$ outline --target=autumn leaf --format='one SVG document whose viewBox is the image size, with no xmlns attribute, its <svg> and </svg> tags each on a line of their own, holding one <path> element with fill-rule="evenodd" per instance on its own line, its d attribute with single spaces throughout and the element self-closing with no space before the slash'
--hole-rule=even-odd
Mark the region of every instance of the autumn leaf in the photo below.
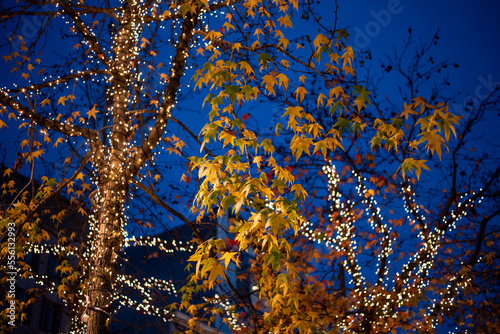
<svg viewBox="0 0 500 334">
<path fill-rule="evenodd" d="M 12 172 L 13 171 L 9 168 L 8 168 L 4 170 L 3 176 L 6 177 L 4 176 L 10 177 L 10 176 Z"/>
<path fill-rule="evenodd" d="M 204 56 L 204 54 L 205 49 L 204 48 L 200 46 L 197 50 L 196 48 L 197 55 L 198 55 L 202 54 L 200 55 Z"/>
<path fill-rule="evenodd" d="M 68 97 L 62 96 L 58 99 L 58 105 L 61 104 L 64 106 L 65 106 L 65 102 L 70 99 L 66 98 Z"/>
<path fill-rule="evenodd" d="M 298 98 L 299 102 L 301 102 L 303 101 L 306 94 L 308 94 L 307 90 L 302 86 L 299 86 L 296 90 L 294 94 L 297 100 Z"/>
<path fill-rule="evenodd" d="M 56 147 L 59 145 L 57 144 L 62 144 L 63 142 L 63 138 L 61 137 L 59 137 L 54 144 L 54 147 Z"/>
<path fill-rule="evenodd" d="M 263 157 L 261 156 L 256 156 L 254 157 L 252 162 L 256 164 L 259 169 L 261 168 L 262 160 L 263 162 Z"/>
<path fill-rule="evenodd" d="M 87 117 L 89 120 L 92 116 L 95 120 L 96 118 L 96 114 L 100 112 L 96 109 L 96 105 L 94 104 L 93 108 L 87 112 Z"/>
<path fill-rule="evenodd" d="M 169 76 L 165 73 L 161 73 L 160 75 L 160 79 L 165 80 L 163 81 L 167 81 L 169 80 Z"/>
<path fill-rule="evenodd" d="M 421 173 L 421 169 L 424 168 L 422 169 L 430 170 L 425 164 L 426 160 L 415 160 L 412 158 L 408 158 L 404 160 L 404 161 L 401 165 L 402 175 L 403 173 L 403 178 L 405 177 L 407 172 L 410 171 L 414 171 L 417 178 L 418 180 Z"/>
<path fill-rule="evenodd" d="M 225 252 L 221 257 L 220 259 L 224 261 L 224 265 L 226 269 L 227 268 L 231 261 L 232 262 L 237 263 L 235 264 L 239 267 L 238 252 Z"/>
<path fill-rule="evenodd" d="M 416 115 L 420 114 L 412 109 L 412 104 L 408 105 L 405 101 L 404 103 L 404 108 L 402 113 L 401 111 L 400 117 L 405 117 L 406 121 L 407 120 L 410 114 L 415 115 Z"/>
</svg>

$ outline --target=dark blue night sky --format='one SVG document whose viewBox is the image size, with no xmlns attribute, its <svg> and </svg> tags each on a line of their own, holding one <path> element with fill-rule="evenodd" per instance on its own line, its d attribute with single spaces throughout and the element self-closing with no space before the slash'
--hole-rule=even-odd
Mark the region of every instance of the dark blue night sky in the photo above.
<svg viewBox="0 0 500 334">
<path fill-rule="evenodd" d="M 462 106 L 466 95 L 480 98 L 490 92 L 496 84 L 500 84 L 500 26 L 499 22 L 500 2 L 492 0 L 471 2 L 467 1 L 393 0 L 383 1 L 354 0 L 346 2 L 339 2 L 339 18 L 341 27 L 346 27 L 351 35 L 350 42 L 354 48 L 360 51 L 370 50 L 375 60 L 383 58 L 385 54 L 391 54 L 393 46 L 401 48 L 404 40 L 408 37 L 408 29 L 411 27 L 414 40 L 430 40 L 439 29 L 439 42 L 432 51 L 435 57 L 459 64 L 459 69 L 448 71 L 450 84 L 448 95 L 460 91 L 465 92 L 455 102 Z M 488 139 L 494 141 L 500 139 L 496 130 L 500 120 L 495 112 L 485 125 L 484 130 Z M 458 114 L 459 108 L 451 108 Z M 387 88 L 389 94 L 391 89 L 390 83 Z"/>
</svg>

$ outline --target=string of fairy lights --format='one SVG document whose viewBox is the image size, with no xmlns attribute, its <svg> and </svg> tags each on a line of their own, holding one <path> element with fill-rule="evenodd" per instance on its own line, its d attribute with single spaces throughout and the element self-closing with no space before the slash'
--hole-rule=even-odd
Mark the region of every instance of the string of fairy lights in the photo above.
<svg viewBox="0 0 500 334">
<path fill-rule="evenodd" d="M 354 286 L 355 295 L 362 296 L 362 300 L 354 301 L 355 306 L 376 307 L 380 312 L 379 316 L 387 318 L 397 318 L 397 313 L 393 308 L 394 296 L 390 291 L 390 287 L 403 286 L 396 296 L 396 305 L 398 309 L 403 309 L 409 299 L 418 294 L 422 294 L 429 285 L 429 281 L 415 278 L 427 276 L 433 266 L 440 247 L 440 242 L 447 231 L 455 229 L 457 221 L 467 214 L 467 210 L 473 207 L 477 196 L 474 191 L 460 197 L 456 210 L 452 210 L 450 216 L 442 218 L 442 224 L 433 230 L 425 231 L 419 230 L 418 235 L 423 244 L 419 252 L 410 257 L 408 261 L 401 266 L 400 272 L 396 272 L 393 280 L 389 283 L 389 257 L 393 251 L 393 239 L 390 238 L 392 227 L 384 222 L 384 218 L 381 214 L 374 195 L 362 184 L 367 180 L 353 171 L 351 176 L 357 178 L 356 193 L 361 199 L 367 219 L 372 229 L 376 230 L 382 236 L 381 243 L 386 245 L 377 256 L 377 269 L 376 274 L 379 278 L 376 284 L 383 283 L 384 293 L 375 294 L 373 290 L 368 291 L 360 267 L 355 263 L 345 266 L 351 280 L 349 284 Z M 330 214 L 330 219 L 335 229 L 335 235 L 329 236 L 319 230 L 310 222 L 306 222 L 300 227 L 301 233 L 311 241 L 320 243 L 337 251 L 345 251 L 348 263 L 357 244 L 353 240 L 353 224 L 355 220 L 354 212 L 356 203 L 348 199 L 342 200 L 342 195 L 338 190 L 340 179 L 333 164 L 323 166 L 323 171 L 327 177 L 329 190 L 328 199 L 332 204 L 331 211 L 338 211 L 339 215 Z M 469 284 L 471 278 L 462 273 L 458 277 L 453 277 L 446 288 L 436 297 L 426 313 L 426 319 L 431 319 L 430 326 L 434 327 L 438 325 L 437 317 L 430 317 L 438 303 L 444 310 L 453 305 L 454 296 Z M 411 185 L 402 189 L 403 199 L 403 207 L 407 215 L 407 219 L 412 226 L 415 222 L 414 217 L 424 223 L 426 217 L 420 213 Z M 354 316 L 338 324 L 340 328 L 346 331 L 358 322 Z M 385 281 L 381 280 L 379 274 L 381 259 L 387 260 L 386 268 L 382 276 Z M 477 204 L 481 203 L 482 197 L 477 197 Z M 342 217 L 341 224 L 336 221 L 337 217 Z M 408 199 L 410 206 L 405 200 Z M 454 284 L 455 279 L 458 283 Z"/>
<path fill-rule="evenodd" d="M 149 15 L 153 16 L 160 6 L 160 2 L 154 3 L 152 7 L 141 6 L 141 2 L 132 1 L 128 4 L 135 10 L 134 15 L 130 15 L 130 22 L 122 22 L 118 28 L 112 22 L 110 28 L 118 29 L 118 34 L 113 37 L 109 48 L 100 54 L 86 53 L 89 60 L 88 68 L 98 68 L 103 58 L 116 56 L 106 71 L 98 70 L 75 71 L 71 69 L 66 77 L 45 76 L 40 85 L 33 84 L 20 90 L 24 92 L 29 92 L 31 98 L 35 97 L 41 88 L 58 89 L 72 91 L 71 83 L 85 85 L 87 81 L 93 84 L 103 84 L 108 93 L 110 107 L 105 109 L 104 116 L 109 118 L 116 115 L 115 109 L 125 109 L 124 117 L 128 117 L 128 105 L 139 105 L 139 95 L 127 93 L 134 82 L 140 84 L 140 91 L 146 91 L 141 71 L 135 71 L 131 64 L 135 61 L 141 66 L 147 67 L 148 62 L 137 59 L 141 50 L 138 46 L 144 20 Z M 94 173 L 90 175 L 92 183 L 96 185 L 97 191 L 95 195 L 96 202 L 101 204 L 105 196 L 99 186 L 99 175 L 95 172 L 97 164 L 106 164 L 111 172 L 111 179 L 115 179 L 125 168 L 125 160 L 132 158 L 126 155 L 134 152 L 134 148 L 139 146 L 136 139 L 125 143 L 124 148 L 117 151 L 118 160 L 124 162 L 119 165 L 112 165 L 113 154 L 106 154 L 104 146 L 96 148 L 101 151 L 92 162 Z M 124 235 L 123 247 L 133 246 L 154 246 L 166 252 L 182 251 L 191 252 L 194 246 L 189 244 L 176 244 L 175 240 L 170 244 L 157 238 L 148 237 L 140 238 L 126 238 L 126 207 L 122 207 L 115 213 L 120 221 L 121 231 Z M 140 281 L 118 274 L 116 283 L 140 290 L 147 300 L 151 300 L 150 290 L 142 287 L 154 287 L 168 293 L 177 293 L 174 287 L 168 282 L 154 279 Z M 89 217 L 89 237 L 90 243 L 83 254 L 83 263 L 96 263 L 101 255 L 98 245 L 100 232 L 97 217 L 92 214 Z M 119 305 L 135 306 L 149 314 L 154 313 L 165 318 L 170 313 L 152 305 L 146 306 L 116 293 L 108 302 L 117 301 Z M 75 255 L 62 245 L 33 245 L 29 251 L 36 253 L 55 253 L 70 256 Z M 74 124 L 85 123 L 85 119 L 74 117 L 62 121 L 68 135 L 76 135 L 81 132 Z M 97 38 L 96 31 L 89 26 L 88 30 L 83 30 L 82 48 L 90 50 L 94 47 L 91 42 Z M 131 73 L 132 75 L 125 78 L 124 84 L 107 86 L 109 74 L 114 72 L 119 73 Z M 180 38 L 179 32 L 182 20 L 175 19 L 173 25 L 173 37 L 167 43 L 175 43 Z M 124 133 L 129 133 L 131 129 L 128 122 L 117 117 L 114 130 L 124 129 Z M 79 308 L 89 306 L 87 296 L 81 293 L 73 313 L 78 315 Z M 65 21 L 70 29 L 76 30 L 75 22 L 82 24 L 89 15 L 84 15 Z M 107 136 L 107 147 L 112 148 L 123 146 L 115 137 Z M 202 25 L 208 30 L 207 17 L 219 14 L 202 11 Z M 52 121 L 59 122 L 60 115 L 54 115 L 49 110 L 45 116 Z M 87 275 L 89 271 L 94 270 L 93 266 L 83 269 L 82 277 Z M 178 7 L 171 16 L 182 17 Z M 177 97 L 167 111 L 167 117 L 177 101 Z M 175 59 L 170 55 L 171 68 L 175 67 Z M 4 89 L 4 94 L 15 93 L 15 90 Z M 163 92 L 157 89 L 153 92 L 159 97 Z M 59 8 L 59 15 L 66 15 L 65 11 Z M 117 254 L 113 254 L 113 264 L 116 263 Z M 152 157 L 160 153 L 161 149 L 152 153 Z M 72 322 L 77 324 L 80 320 L 75 317 Z M 90 144 L 87 150 L 96 150 Z M 185 66 L 186 70 L 192 69 L 192 66 Z M 173 69 L 169 76 L 175 76 Z M 151 99 L 148 95 L 144 94 L 144 98 Z M 182 53 L 186 59 L 188 52 Z M 113 290 L 117 291 L 117 286 L 112 286 Z M 197 39 L 190 47 L 199 42 Z M 131 24 L 129 29 L 125 23 Z M 121 39 L 125 40 L 126 44 L 122 43 Z M 144 168 L 148 167 L 147 160 Z M 159 27 L 164 30 L 165 25 Z M 148 140 L 147 136 L 141 140 Z M 205 46 L 211 42 L 206 41 Z M 103 163 L 102 158 L 107 159 Z M 75 253 L 79 249 L 75 247 Z M 54 291 L 53 286 L 50 291 Z"/>
</svg>

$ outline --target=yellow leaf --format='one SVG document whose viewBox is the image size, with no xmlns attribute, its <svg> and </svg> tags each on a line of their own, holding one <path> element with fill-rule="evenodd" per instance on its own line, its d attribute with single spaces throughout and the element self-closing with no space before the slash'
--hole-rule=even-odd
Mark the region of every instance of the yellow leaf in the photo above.
<svg viewBox="0 0 500 334">
<path fill-rule="evenodd" d="M 405 101 L 404 103 L 404 109 L 402 113 L 401 112 L 400 117 L 405 117 L 406 121 L 407 120 L 410 114 L 417 115 L 418 115 L 418 112 L 414 111 L 411 107 L 412 107 L 412 104 L 408 105 Z"/>
<path fill-rule="evenodd" d="M 263 161 L 263 157 L 261 156 L 255 156 L 253 159 L 253 163 L 257 164 L 257 166 L 260 170 L 262 162 Z"/>
<path fill-rule="evenodd" d="M 44 149 L 40 149 L 38 150 L 33 152 L 32 154 L 33 158 L 38 158 L 44 153 Z"/>
<path fill-rule="evenodd" d="M 196 48 L 197 55 L 198 55 L 202 54 L 200 55 L 204 56 L 204 51 L 205 51 L 203 47 L 200 46 L 197 50 Z"/>
<path fill-rule="evenodd" d="M 164 79 L 162 80 L 167 81 L 169 80 L 169 76 L 165 73 L 161 73 L 160 75 L 160 79 Z"/>
<path fill-rule="evenodd" d="M 89 120 L 92 116 L 95 120 L 96 118 L 96 114 L 100 112 L 96 109 L 96 105 L 94 104 L 93 108 L 87 112 L 87 117 Z"/>
<path fill-rule="evenodd" d="M 296 90 L 294 94 L 297 100 L 298 98 L 299 102 L 302 102 L 306 94 L 308 94 L 307 90 L 302 86 L 299 86 Z"/>
<path fill-rule="evenodd" d="M 281 87 L 283 85 L 285 91 L 286 91 L 288 87 L 289 79 L 283 73 L 279 73 L 276 77 L 277 78 L 279 83 L 279 87 Z"/>
<path fill-rule="evenodd" d="M 0 129 L 4 127 L 7 127 L 8 128 L 6 124 L 1 120 L 0 121 Z"/>
<path fill-rule="evenodd" d="M 276 79 L 271 75 L 265 75 L 262 79 L 262 83 L 265 84 L 265 87 L 267 91 L 271 94 L 275 95 L 274 85 L 278 83 Z"/>
<path fill-rule="evenodd" d="M 58 105 L 61 104 L 64 106 L 65 106 L 65 102 L 70 99 L 66 98 L 68 97 L 62 96 L 58 99 Z"/>
<path fill-rule="evenodd" d="M 41 105 L 42 107 L 47 104 L 50 104 L 50 100 L 47 98 L 45 99 L 41 102 Z"/>
<path fill-rule="evenodd" d="M 58 144 L 62 144 L 63 142 L 63 138 L 61 137 L 59 137 L 54 144 L 54 147 L 57 147 Z"/>
<path fill-rule="evenodd" d="M 239 252 L 227 252 L 223 254 L 220 259 L 224 261 L 224 265 L 227 269 L 229 264 L 232 261 L 236 263 L 239 268 L 239 261 L 237 257 L 238 253 Z"/>
<path fill-rule="evenodd" d="M 31 72 L 33 70 L 34 66 L 30 63 L 29 65 L 28 63 L 28 70 Z"/>
<path fill-rule="evenodd" d="M 322 45 L 330 43 L 330 41 L 327 37 L 320 33 L 320 34 L 317 35 L 313 43 L 313 45 L 317 48 L 321 46 Z"/>
<path fill-rule="evenodd" d="M 257 38 L 258 40 L 261 34 L 264 35 L 264 34 L 260 28 L 257 28 L 254 33 L 254 36 L 257 35 Z"/>
<path fill-rule="evenodd" d="M 28 80 L 29 76 L 29 74 L 27 73 L 22 73 L 22 75 L 21 75 L 24 79 Z"/>
<path fill-rule="evenodd" d="M 327 97 L 324 94 L 320 93 L 317 100 L 317 108 L 320 109 L 320 105 L 323 106 L 323 99 Z"/>
<path fill-rule="evenodd" d="M 3 175 L 4 177 L 6 176 L 10 177 L 10 176 L 12 172 L 13 171 L 9 168 L 8 168 L 4 171 Z"/>
</svg>

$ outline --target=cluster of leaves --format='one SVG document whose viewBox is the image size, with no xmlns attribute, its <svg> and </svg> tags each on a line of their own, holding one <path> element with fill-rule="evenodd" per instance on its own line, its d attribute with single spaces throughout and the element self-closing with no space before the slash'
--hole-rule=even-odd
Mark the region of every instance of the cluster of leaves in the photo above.
<svg viewBox="0 0 500 334">
<path fill-rule="evenodd" d="M 340 330 L 386 332 L 399 328 L 411 331 L 426 328 L 430 330 L 443 318 L 425 299 L 430 290 L 435 290 L 437 296 L 457 293 L 445 285 L 457 279 L 455 274 L 440 281 L 433 278 L 424 279 L 436 254 L 425 247 L 440 248 L 438 236 L 446 231 L 456 219 L 448 219 L 444 224 L 430 225 L 422 221 L 411 191 L 403 191 L 404 201 L 412 217 L 408 221 L 415 235 L 421 235 L 421 244 L 398 251 L 393 246 L 402 242 L 401 235 L 409 233 L 404 218 L 389 219 L 387 224 L 379 214 L 376 202 L 379 197 L 394 199 L 402 188 L 410 188 L 406 173 L 413 172 L 419 178 L 427 160 L 419 158 L 423 153 L 442 155 L 461 118 L 451 113 L 446 103 L 429 104 L 422 96 L 407 101 L 393 117 L 373 117 L 368 91 L 357 83 L 352 65 L 354 60 L 352 49 L 344 46 L 344 31 L 331 31 L 329 37 L 322 33 L 311 39 L 310 63 L 301 62 L 295 54 L 303 52 L 298 44 L 294 54 L 289 48 L 287 25 L 274 26 L 269 22 L 265 27 L 266 45 L 284 45 L 265 53 L 259 52 L 261 28 L 257 27 L 245 34 L 258 37 L 251 41 L 207 33 L 206 37 L 232 57 L 225 61 L 218 49 L 210 50 L 209 62 L 195 73 L 196 88 L 207 86 L 212 90 L 204 102 L 210 106 L 210 122 L 202 129 L 203 147 L 216 147 L 225 153 L 191 158 L 192 170 L 197 169 L 201 181 L 194 205 L 201 218 L 211 211 L 222 217 L 229 209 L 234 216 L 228 229 L 240 252 L 254 255 L 249 272 L 256 291 L 242 297 L 237 291 L 225 296 L 235 301 L 234 317 L 246 324 L 243 331 L 258 332 L 279 331 L 304 333 L 318 331 Z M 352 150 L 365 143 L 372 151 L 365 156 L 357 153 L 341 173 L 348 183 L 357 183 L 360 175 L 359 164 L 375 165 L 375 155 L 394 157 L 384 167 L 393 168 L 394 182 L 386 175 L 372 176 L 369 181 L 373 189 L 359 179 L 360 199 L 349 205 L 352 196 L 346 195 L 347 210 L 318 208 L 311 212 L 311 218 L 321 216 L 320 223 L 312 233 L 315 238 L 337 240 L 333 251 L 310 245 L 303 232 L 307 222 L 308 190 L 319 186 L 317 181 L 302 185 L 299 164 L 310 166 L 312 159 L 321 167 L 333 157 L 346 156 L 347 163 Z M 184 291 L 189 295 L 200 285 L 211 289 L 216 283 L 232 285 L 223 269 L 229 270 L 231 261 L 239 264 L 234 249 L 220 238 L 202 245 L 190 259 L 196 263 L 196 272 L 192 277 L 192 285 Z M 246 104 L 269 100 L 282 109 L 276 116 L 286 119 L 283 125 L 277 123 L 272 141 L 266 134 L 250 131 L 241 116 Z M 339 262 L 343 280 L 321 280 L 313 274 L 335 266 Z M 376 280 L 362 278 L 370 269 L 358 267 L 365 256 L 376 260 L 381 268 L 375 271 Z M 313 95 L 308 91 L 306 80 L 312 80 L 314 74 L 322 88 Z M 185 299 L 183 304 L 195 318 L 198 310 Z M 274 22 L 286 20 L 277 7 Z M 353 222 L 361 224 L 351 231 L 342 231 Z M 348 135 L 353 143 L 347 148 L 343 142 Z M 326 276 L 335 278 L 335 270 L 327 270 Z M 270 11 L 261 8 L 265 19 Z M 352 285 L 345 283 L 346 274 L 351 280 Z M 413 258 L 404 265 L 409 253 Z M 447 304 L 448 295 L 439 303 Z M 465 272 L 459 280 L 467 281 Z M 237 313 L 238 308 L 244 310 L 243 315 Z M 215 308 L 213 314 L 224 312 Z M 294 165 L 288 157 L 296 158 Z M 304 72 L 296 72 L 302 65 Z M 335 217 L 325 219 L 322 214 Z M 324 121 L 327 116 L 334 122 Z M 441 215 L 447 217 L 451 210 Z"/>
</svg>

